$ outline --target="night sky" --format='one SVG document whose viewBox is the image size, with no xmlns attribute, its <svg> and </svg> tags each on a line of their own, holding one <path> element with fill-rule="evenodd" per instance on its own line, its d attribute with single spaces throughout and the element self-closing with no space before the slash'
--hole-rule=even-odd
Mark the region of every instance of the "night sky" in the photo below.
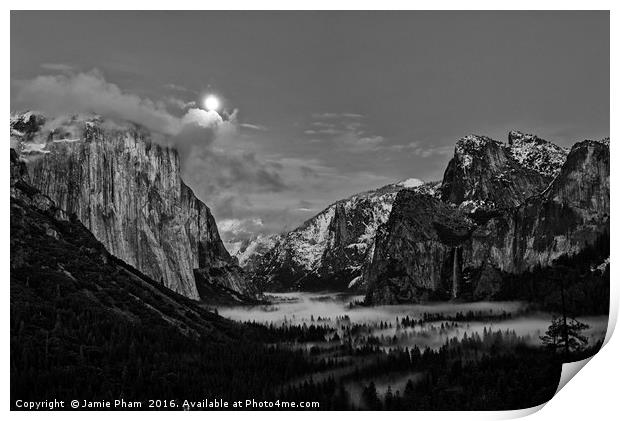
<svg viewBox="0 0 620 421">
<path fill-rule="evenodd" d="M 111 119 L 127 118 L 164 134 L 180 150 L 185 180 L 212 209 L 224 238 L 230 241 L 261 232 L 268 233 L 293 228 L 337 199 L 407 178 L 440 180 L 458 138 L 470 133 L 483 134 L 504 142 L 508 130 L 516 129 L 535 134 L 567 147 L 584 138 L 598 139 L 609 135 L 609 12 L 472 12 L 11 12 L 11 110 L 35 109 L 51 114 L 94 112 Z M 219 97 L 224 107 L 205 133 L 184 131 L 188 118 L 210 93 Z"/>
</svg>

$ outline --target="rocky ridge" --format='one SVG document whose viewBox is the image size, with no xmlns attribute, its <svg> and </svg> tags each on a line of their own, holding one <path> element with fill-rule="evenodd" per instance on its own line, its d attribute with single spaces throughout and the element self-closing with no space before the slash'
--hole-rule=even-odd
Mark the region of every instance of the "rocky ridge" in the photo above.
<svg viewBox="0 0 620 421">
<path fill-rule="evenodd" d="M 371 191 L 357 194 L 332 204 L 294 230 L 282 235 L 269 238 L 270 246 L 263 248 L 262 252 L 252 258 L 253 279 L 264 290 L 345 290 L 349 288 L 363 289 L 362 274 L 364 266 L 368 263 L 373 251 L 375 233 L 378 227 L 387 221 L 394 200 L 398 191 L 408 187 L 434 193 L 438 183 L 423 183 L 418 180 L 410 179 Z"/>
<path fill-rule="evenodd" d="M 534 135 L 525 135 L 520 132 L 512 131 L 508 137 L 508 145 L 485 136 L 473 135 L 465 136 L 457 141 L 453 158 L 449 162 L 444 175 L 441 188 L 442 199 L 446 202 L 452 203 L 467 211 L 501 209 L 513 207 L 523 203 L 526 199 L 543 191 L 557 174 L 566 157 L 567 151 Z"/>
<path fill-rule="evenodd" d="M 442 186 L 442 200 L 410 191 L 402 191 L 397 196 L 388 222 L 379 229 L 372 261 L 364 275 L 368 285 L 367 302 L 389 304 L 434 299 L 459 298 L 466 283 L 474 299 L 492 298 L 502 280 L 502 273 L 520 273 L 538 266 L 548 266 L 558 257 L 577 253 L 609 232 L 609 140 L 579 142 L 572 147 L 565 161 L 557 168 L 561 152 L 545 166 L 535 165 L 533 160 L 522 154 L 519 160 L 513 157 L 510 149 L 488 138 L 468 137 L 459 141 Z M 479 200 L 482 205 L 472 208 L 462 204 L 467 200 Z M 528 157 L 536 156 L 540 153 L 537 140 Z M 505 180 L 499 183 L 493 178 L 499 173 L 507 174 Z M 511 133 L 514 146 L 517 142 Z M 490 158 L 484 163 L 482 157 Z"/>
</svg>

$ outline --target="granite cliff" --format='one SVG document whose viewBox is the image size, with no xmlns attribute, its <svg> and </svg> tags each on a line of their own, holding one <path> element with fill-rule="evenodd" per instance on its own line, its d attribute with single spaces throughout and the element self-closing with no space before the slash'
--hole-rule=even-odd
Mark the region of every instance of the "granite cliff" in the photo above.
<svg viewBox="0 0 620 421">
<path fill-rule="evenodd" d="M 444 177 L 441 199 L 410 190 L 399 191 L 387 223 L 379 228 L 372 261 L 363 275 L 368 286 L 367 299 L 369 303 L 385 303 L 414 302 L 427 299 L 460 298 L 462 289 L 468 289 L 473 299 L 492 298 L 499 288 L 504 273 L 521 273 L 537 266 L 549 266 L 560 256 L 573 255 L 609 233 L 609 141 L 583 141 L 574 145 L 565 160 L 561 160 L 562 150 L 530 135 L 516 139 L 512 132 L 508 146 L 484 137 L 470 136 L 460 140 Z M 529 150 L 519 155 L 514 154 L 515 140 L 526 143 Z"/>
<path fill-rule="evenodd" d="M 179 157 L 174 149 L 160 145 L 146 129 L 132 124 L 119 127 L 97 117 L 70 117 L 61 122 L 47 122 L 44 116 L 27 113 L 11 117 L 11 140 L 27 170 L 29 182 L 68 214 L 74 214 L 110 253 L 171 289 L 193 299 L 209 299 L 214 290 L 226 290 L 241 297 L 245 294 L 252 295 L 255 290 L 224 246 L 220 238 L 215 221 L 209 209 L 182 180 Z"/>
</svg>

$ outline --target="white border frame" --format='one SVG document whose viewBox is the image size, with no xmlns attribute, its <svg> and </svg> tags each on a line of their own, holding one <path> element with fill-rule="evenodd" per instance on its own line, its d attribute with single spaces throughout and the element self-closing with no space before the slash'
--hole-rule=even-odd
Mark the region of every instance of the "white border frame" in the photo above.
<svg viewBox="0 0 620 421">
<path fill-rule="evenodd" d="M 610 10 L 611 47 L 610 122 L 610 138 L 614 141 L 617 130 L 618 114 L 618 85 L 617 81 L 618 63 L 618 26 L 620 22 L 615 12 L 619 10 L 618 2 L 592 0 L 587 2 L 570 0 L 560 1 L 507 1 L 503 2 L 472 0 L 466 2 L 453 0 L 437 2 L 427 1 L 384 1 L 379 4 L 375 1 L 363 0 L 330 1 L 322 0 L 289 2 L 281 0 L 267 0 L 261 1 L 239 0 L 229 3 L 209 3 L 197 0 L 169 2 L 159 0 L 145 1 L 110 0 L 103 2 L 74 0 L 55 2 L 32 0 L 27 2 L 8 1 L 9 8 L 20 10 L 47 10 L 51 4 L 61 9 L 102 10 L 166 9 L 174 5 L 180 10 L 197 10 L 206 7 L 215 10 L 306 10 L 313 9 L 336 10 L 351 9 L 374 10 L 541 10 Z M 515 411 L 463 412 L 390 412 L 389 417 L 394 420 L 418 418 L 440 420 L 455 419 L 464 420 L 511 419 L 536 413 L 532 419 L 543 419 L 582 420 L 586 418 L 595 419 L 611 419 L 618 411 L 616 388 L 618 384 L 620 346 L 616 337 L 610 340 L 617 318 L 620 289 L 617 282 L 618 268 L 611 264 L 611 303 L 608 332 L 605 346 L 587 365 L 586 369 L 564 387 L 548 404 L 533 408 Z M 3 299 L 3 338 L 9 337 L 10 298 L 9 291 L 9 270 L 10 246 L 8 173 L 9 169 L 8 148 L 1 148 L 4 176 L 3 191 L 0 195 L 2 219 L 1 231 L 2 245 L 2 272 L 4 276 Z M 317 415 L 315 411 L 305 412 L 272 411 L 251 413 L 243 412 L 193 412 L 175 413 L 175 416 L 222 418 L 247 417 L 262 420 L 290 420 L 291 416 L 303 421 L 314 419 Z M 10 410 L 9 356 L 9 342 L 5 341 L 1 350 L 3 379 L 0 384 L 5 412 Z M 80 411 L 67 411 L 60 414 L 49 412 L 10 412 L 9 419 L 65 417 L 69 420 L 82 420 L 85 414 Z M 10 58 L 10 14 L 8 9 L 2 17 L 2 57 Z M 4 116 L 10 115 L 10 63 L 1 67 L 4 83 Z M 379 415 L 367 410 L 351 414 L 335 412 L 319 414 L 323 417 L 336 419 L 353 416 L 361 420 L 375 418 Z M 615 262 L 620 243 L 620 236 L 614 215 L 611 222 L 611 261 Z M 612 165 L 612 186 L 611 197 L 612 209 L 620 190 L 615 188 L 615 171 Z M 152 412 L 147 416 L 155 420 L 167 420 L 171 414 L 164 412 Z M 92 420 L 107 419 L 109 415 L 102 412 L 92 412 L 87 415 Z M 620 148 L 611 147 L 612 162 L 620 162 Z M 113 417 L 134 417 L 135 413 L 113 413 Z"/>
</svg>

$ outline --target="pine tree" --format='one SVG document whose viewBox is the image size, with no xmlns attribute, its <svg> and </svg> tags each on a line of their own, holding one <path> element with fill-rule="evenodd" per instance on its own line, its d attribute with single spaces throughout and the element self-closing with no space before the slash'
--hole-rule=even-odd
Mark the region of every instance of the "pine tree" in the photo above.
<svg viewBox="0 0 620 421">
<path fill-rule="evenodd" d="M 379 399 L 377 395 L 377 391 L 374 382 L 370 382 L 370 384 L 363 390 L 362 394 L 363 402 L 367 405 L 369 409 L 373 410 L 380 409 L 381 404 Z"/>
<path fill-rule="evenodd" d="M 585 329 L 589 328 L 589 326 L 573 318 L 568 319 L 564 317 L 554 317 L 545 335 L 540 337 L 544 344 L 555 353 L 558 349 L 563 350 L 566 356 L 571 352 L 577 352 L 582 350 L 588 344 L 588 338 L 581 333 Z"/>
</svg>

